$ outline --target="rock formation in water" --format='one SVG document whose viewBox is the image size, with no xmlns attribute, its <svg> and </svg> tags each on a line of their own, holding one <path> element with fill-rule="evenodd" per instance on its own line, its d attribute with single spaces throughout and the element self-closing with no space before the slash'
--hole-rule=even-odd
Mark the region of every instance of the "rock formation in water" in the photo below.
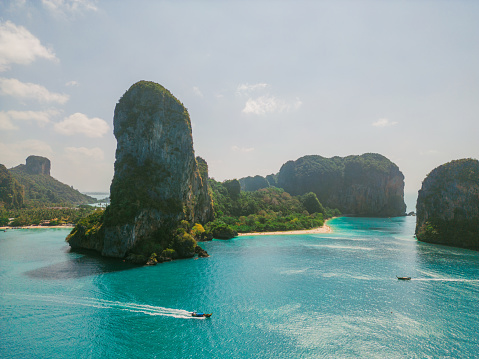
<svg viewBox="0 0 479 359">
<path fill-rule="evenodd" d="M 8 209 L 17 208 L 22 208 L 24 201 L 24 188 L 15 179 L 8 171 L 4 165 L 0 163 L 0 209 L 3 207 Z"/>
<path fill-rule="evenodd" d="M 360 156 L 337 157 L 327 158 L 315 155 L 301 157 L 295 161 L 289 161 L 282 166 L 277 177 L 277 186 L 294 195 L 299 195 L 311 192 L 315 193 L 320 202 L 325 206 L 332 208 L 338 208 L 342 213 L 361 216 L 384 217 L 401 216 L 405 215 L 406 206 L 404 200 L 404 177 L 397 166 L 385 157 L 378 154 L 367 153 Z"/>
<path fill-rule="evenodd" d="M 110 190 L 111 203 L 104 214 L 101 225 L 97 226 L 94 238 L 83 235 L 88 231 L 87 227 L 74 229 L 68 239 L 71 247 L 96 249 L 106 256 L 121 258 L 128 254 L 147 256 L 170 249 L 180 257 L 194 256 L 195 246 L 194 240 L 185 234 L 175 232 L 179 222 L 185 220 L 191 224 L 204 223 L 213 219 L 212 203 L 207 188 L 207 163 L 200 158 L 195 159 L 190 119 L 187 111 L 180 101 L 161 85 L 151 82 L 141 81 L 131 86 L 115 106 L 114 121 L 114 133 L 117 140 L 115 171 Z"/>
<path fill-rule="evenodd" d="M 57 180 L 50 175 L 51 164 L 49 159 L 45 157 L 31 155 L 26 160 L 26 164 L 21 164 L 13 168 L 9 169 L 10 174 L 25 188 L 25 203 L 33 205 L 75 205 L 93 203 L 97 202 L 94 198 L 81 193 L 72 187 Z"/>
<path fill-rule="evenodd" d="M 479 161 L 471 159 L 463 159 L 449 162 L 438 167 L 431 171 L 422 183 L 422 189 L 418 192 L 416 222 L 416 235 L 418 240 L 433 243 L 479 250 Z"/>
</svg>

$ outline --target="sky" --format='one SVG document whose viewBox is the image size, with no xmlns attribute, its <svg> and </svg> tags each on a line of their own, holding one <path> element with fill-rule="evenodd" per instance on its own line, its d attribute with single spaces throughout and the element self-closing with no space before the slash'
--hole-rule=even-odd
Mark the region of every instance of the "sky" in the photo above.
<svg viewBox="0 0 479 359">
<path fill-rule="evenodd" d="M 220 180 L 277 173 L 284 162 L 306 155 L 337 156 L 358 155 L 369 152 L 380 153 L 398 165 L 405 177 L 405 193 L 408 209 L 414 204 L 423 179 L 435 167 L 455 159 L 479 157 L 479 2 L 470 0 L 440 1 L 341 1 L 186 1 L 2 0 L 0 4 L 0 162 L 9 168 L 22 164 L 29 155 L 45 156 L 51 160 L 53 177 L 82 191 L 108 191 L 113 175 L 116 141 L 113 135 L 113 114 L 116 103 L 132 84 L 141 80 L 154 81 L 164 86 L 187 107 L 192 123 L 195 153 L 208 161 L 210 177 Z"/>
</svg>

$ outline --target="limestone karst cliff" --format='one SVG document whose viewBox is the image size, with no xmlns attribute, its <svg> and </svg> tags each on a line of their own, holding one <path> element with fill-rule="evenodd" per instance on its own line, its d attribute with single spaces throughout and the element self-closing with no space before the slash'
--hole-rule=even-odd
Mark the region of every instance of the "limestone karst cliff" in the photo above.
<svg viewBox="0 0 479 359">
<path fill-rule="evenodd" d="M 342 213 L 362 216 L 383 217 L 401 216 L 405 215 L 406 207 L 404 200 L 404 177 L 398 167 L 384 156 L 377 154 L 368 153 L 360 156 L 337 157 L 327 158 L 315 155 L 302 157 L 295 161 L 289 161 L 282 166 L 277 176 L 277 186 L 283 188 L 292 195 L 298 195 L 310 192 L 315 193 L 322 204 L 331 208 L 338 208 Z"/>
<path fill-rule="evenodd" d="M 50 176 L 51 163 L 49 159 L 45 157 L 30 155 L 26 160 L 25 171 L 30 174 L 41 174 L 45 175 Z"/>
<path fill-rule="evenodd" d="M 130 253 L 146 256 L 153 252 L 158 253 L 167 249 L 175 250 L 179 257 L 187 257 L 194 254 L 194 243 L 188 237 L 174 234 L 180 220 L 187 220 L 190 224 L 204 223 L 212 219 L 213 215 L 212 203 L 207 188 L 207 166 L 204 160 L 195 158 L 190 120 L 188 112 L 181 102 L 162 86 L 153 82 L 141 81 L 131 86 L 116 105 L 114 115 L 114 133 L 117 140 L 117 146 L 114 177 L 110 189 L 111 204 L 104 213 L 101 223 L 90 227 L 94 236 L 88 236 L 84 227 L 77 226 L 67 239 L 71 247 L 95 249 L 105 256 L 121 258 Z"/>
<path fill-rule="evenodd" d="M 479 250 L 479 161 L 472 159 L 460 159 L 441 165 L 430 172 L 423 182 L 417 198 L 416 233 L 417 239 L 426 242 L 434 243 Z"/>
<path fill-rule="evenodd" d="M 264 177 L 257 175 L 253 177 L 250 176 L 242 178 L 239 179 L 242 191 L 255 191 L 264 188 L 268 188 L 270 185 L 268 181 Z"/>
</svg>

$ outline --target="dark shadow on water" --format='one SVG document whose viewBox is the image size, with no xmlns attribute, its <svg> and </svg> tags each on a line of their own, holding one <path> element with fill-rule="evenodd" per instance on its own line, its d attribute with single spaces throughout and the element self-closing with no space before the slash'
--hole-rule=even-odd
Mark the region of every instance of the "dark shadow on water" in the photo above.
<svg viewBox="0 0 479 359">
<path fill-rule="evenodd" d="M 139 266 L 124 262 L 120 259 L 103 257 L 96 252 L 75 250 L 77 251 L 69 251 L 72 253 L 82 254 L 81 257 L 43 267 L 25 272 L 26 275 L 32 278 L 56 280 L 57 279 L 72 279 L 103 274 L 107 273 L 116 272 L 137 268 Z"/>
</svg>

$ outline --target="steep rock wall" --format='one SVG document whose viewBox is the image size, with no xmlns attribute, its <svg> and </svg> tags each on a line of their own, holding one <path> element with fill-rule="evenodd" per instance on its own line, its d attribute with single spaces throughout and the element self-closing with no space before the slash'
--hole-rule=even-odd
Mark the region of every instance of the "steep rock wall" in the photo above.
<svg viewBox="0 0 479 359">
<path fill-rule="evenodd" d="M 104 215 L 102 231 L 98 232 L 103 245 L 94 244 L 95 248 L 102 248 L 102 256 L 123 257 L 131 250 L 143 254 L 167 247 L 168 232 L 174 228 L 181 219 L 193 223 L 205 223 L 213 218 L 212 204 L 207 189 L 207 181 L 202 178 L 194 153 L 190 119 L 186 108 L 170 92 L 160 85 L 152 82 L 140 81 L 132 86 L 122 97 L 115 108 L 114 119 L 114 133 L 117 140 L 115 171 L 110 190 L 111 203 Z M 71 246 L 85 247 L 85 239 L 72 237 L 68 240 Z"/>
<path fill-rule="evenodd" d="M 338 208 L 342 213 L 363 216 L 384 217 L 401 216 L 405 214 L 406 206 L 404 202 L 404 177 L 397 166 L 382 155 L 376 154 L 364 154 L 360 156 L 337 157 L 327 158 L 319 156 L 305 156 L 295 161 L 290 161 L 284 164 L 278 174 L 278 186 L 283 188 L 288 192 L 294 195 L 299 195 L 311 192 L 315 193 L 322 204 L 331 208 Z"/>
<path fill-rule="evenodd" d="M 239 179 L 242 191 L 256 191 L 260 189 L 267 188 L 270 186 L 269 182 L 265 179 L 267 178 L 257 175 L 253 177 L 250 176 L 242 178 Z"/>
<path fill-rule="evenodd" d="M 27 157 L 25 171 L 30 174 L 36 175 L 37 174 L 41 174 L 45 175 L 50 176 L 51 163 L 49 159 L 45 157 L 31 155 L 31 156 Z"/>
<path fill-rule="evenodd" d="M 479 161 L 471 159 L 464 159 L 449 162 L 434 169 L 425 179 L 419 192 L 417 201 L 416 232 L 417 239 L 427 242 L 454 246 L 479 250 Z"/>
</svg>

